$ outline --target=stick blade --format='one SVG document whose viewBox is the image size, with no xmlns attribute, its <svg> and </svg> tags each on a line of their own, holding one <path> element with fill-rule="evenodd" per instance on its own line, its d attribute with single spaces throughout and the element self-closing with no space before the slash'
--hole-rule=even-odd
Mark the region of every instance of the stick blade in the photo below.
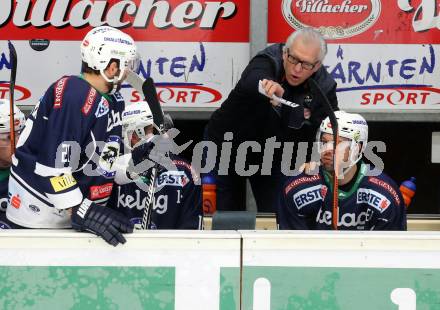
<svg viewBox="0 0 440 310">
<path fill-rule="evenodd" d="M 14 74 L 14 79 L 12 80 L 15 80 L 15 78 L 17 67 L 17 55 L 16 50 L 14 46 L 11 42 L 12 41 L 8 41 L 9 54 L 10 58 L 11 66 L 11 75 Z"/>
<path fill-rule="evenodd" d="M 10 62 L 11 68 L 10 67 L 11 72 L 10 79 L 10 85 L 9 87 L 10 93 L 13 97 L 13 93 L 14 91 L 16 78 L 17 66 L 17 55 L 16 50 L 14 46 L 11 42 L 12 41 L 8 41 L 9 54 L 10 58 Z"/>
</svg>

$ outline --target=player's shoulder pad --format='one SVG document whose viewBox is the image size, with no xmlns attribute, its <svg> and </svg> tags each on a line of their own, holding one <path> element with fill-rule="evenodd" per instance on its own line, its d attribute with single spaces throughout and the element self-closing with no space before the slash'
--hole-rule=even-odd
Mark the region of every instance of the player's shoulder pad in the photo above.
<svg viewBox="0 0 440 310">
<path fill-rule="evenodd" d="M 396 184 L 389 176 L 384 173 L 382 173 L 377 176 L 367 176 L 367 180 L 369 185 L 374 189 L 375 189 L 384 194 L 392 198 L 396 205 L 400 205 L 402 203 L 403 199 L 399 189 L 398 188 Z"/>
<path fill-rule="evenodd" d="M 323 182 L 323 178 L 322 178 L 321 174 L 319 174 L 309 175 L 303 172 L 297 176 L 290 177 L 284 182 L 283 191 L 284 195 L 286 195 L 293 190 L 299 190 L 300 188 L 309 187 Z"/>
</svg>

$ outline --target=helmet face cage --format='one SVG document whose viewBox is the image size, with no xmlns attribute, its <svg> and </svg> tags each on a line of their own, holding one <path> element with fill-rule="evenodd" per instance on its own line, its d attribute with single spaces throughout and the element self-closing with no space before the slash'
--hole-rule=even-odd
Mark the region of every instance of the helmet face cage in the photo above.
<svg viewBox="0 0 440 310">
<path fill-rule="evenodd" d="M 358 114 L 347 113 L 343 111 L 336 111 L 335 113 L 338 123 L 338 132 L 339 136 L 350 140 L 350 146 L 348 167 L 355 165 L 362 157 L 362 155 L 366 148 L 368 139 L 368 125 L 364 118 Z M 321 153 L 326 150 L 328 146 L 323 146 L 321 139 L 323 133 L 325 133 L 333 135 L 332 126 L 328 117 L 323 120 L 317 133 L 316 141 L 318 142 L 318 151 Z M 361 145 L 360 149 L 358 146 L 359 142 Z"/>
<path fill-rule="evenodd" d="M 116 83 L 123 78 L 126 69 L 134 71 L 137 71 L 139 67 L 139 55 L 134 41 L 130 36 L 115 28 L 107 26 L 93 28 L 84 38 L 81 45 L 81 52 L 82 60 L 91 68 L 100 72 L 104 79 L 110 83 Z M 109 78 L 103 73 L 112 59 L 118 60 L 120 72 L 119 76 L 112 79 Z"/>
<path fill-rule="evenodd" d="M 5 99 L 0 99 L 0 133 L 10 133 L 10 111 L 9 100 Z M 20 131 L 24 128 L 25 122 L 25 115 L 20 111 L 18 107 L 14 105 L 14 127 L 15 131 Z"/>
<path fill-rule="evenodd" d="M 153 117 L 150 108 L 146 102 L 141 102 L 139 103 L 135 103 L 127 106 L 122 114 L 122 121 L 124 141 L 125 145 L 130 149 L 132 148 L 131 143 L 133 132 L 142 140 L 146 140 L 149 138 L 145 132 L 145 128 L 153 124 Z"/>
</svg>

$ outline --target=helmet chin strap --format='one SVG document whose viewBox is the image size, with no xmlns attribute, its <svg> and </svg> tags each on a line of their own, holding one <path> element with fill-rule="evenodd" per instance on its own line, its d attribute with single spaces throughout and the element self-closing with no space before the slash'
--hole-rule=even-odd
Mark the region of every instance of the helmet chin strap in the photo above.
<svg viewBox="0 0 440 310">
<path fill-rule="evenodd" d="M 122 74 L 117 75 L 117 73 L 112 79 L 108 78 L 104 71 L 105 70 L 100 70 L 100 73 L 106 82 L 110 83 L 109 87 L 111 91 L 107 92 L 109 95 L 113 95 L 118 89 L 118 83 L 120 80 L 120 75 Z"/>
</svg>

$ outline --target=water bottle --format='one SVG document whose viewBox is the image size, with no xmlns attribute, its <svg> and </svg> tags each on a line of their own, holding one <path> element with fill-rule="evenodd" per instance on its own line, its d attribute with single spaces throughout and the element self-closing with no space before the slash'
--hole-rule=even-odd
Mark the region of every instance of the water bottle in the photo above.
<svg viewBox="0 0 440 310">
<path fill-rule="evenodd" d="M 202 178 L 202 191 L 203 207 L 203 211 L 204 215 L 212 215 L 216 210 L 216 188 L 215 177 L 214 177 L 210 175 L 207 175 Z"/>
<path fill-rule="evenodd" d="M 416 189 L 416 185 L 415 183 L 416 179 L 415 177 L 411 177 L 410 179 L 403 182 L 400 186 L 400 188 L 399 188 L 402 194 L 404 201 L 406 207 L 408 207 L 411 202 L 412 199 L 415 194 Z"/>
</svg>

